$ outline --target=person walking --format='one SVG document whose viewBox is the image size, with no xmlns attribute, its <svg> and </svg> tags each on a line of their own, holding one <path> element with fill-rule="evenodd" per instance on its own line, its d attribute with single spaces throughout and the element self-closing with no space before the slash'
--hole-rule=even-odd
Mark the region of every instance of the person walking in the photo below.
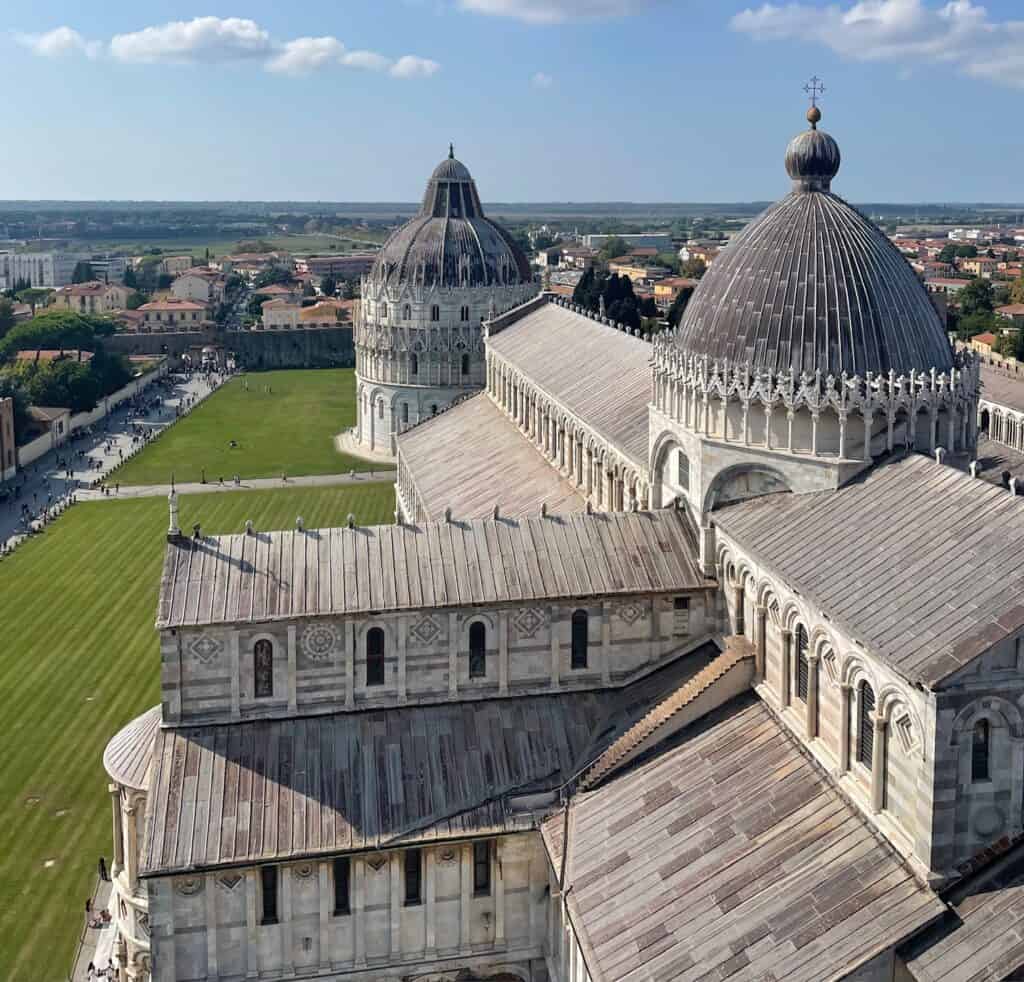
<svg viewBox="0 0 1024 982">
<path fill-rule="evenodd" d="M 98 873 L 101 881 L 109 881 L 109 877 L 104 857 L 100 856 L 98 862 Z"/>
</svg>

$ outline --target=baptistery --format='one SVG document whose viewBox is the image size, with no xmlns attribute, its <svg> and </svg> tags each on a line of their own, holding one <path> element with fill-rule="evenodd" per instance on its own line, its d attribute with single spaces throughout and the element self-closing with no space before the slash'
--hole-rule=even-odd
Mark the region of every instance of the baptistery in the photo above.
<svg viewBox="0 0 1024 982">
<path fill-rule="evenodd" d="M 450 147 L 449 156 L 436 167 L 429 180 L 419 213 L 388 237 L 370 273 L 362 280 L 360 312 L 355 331 L 358 413 L 357 435 L 360 445 L 377 454 L 393 455 L 395 434 L 441 411 L 467 391 L 482 388 L 486 377 L 481 322 L 530 299 L 537 291 L 528 259 L 506 230 L 486 216 L 472 175 Z"/>
</svg>

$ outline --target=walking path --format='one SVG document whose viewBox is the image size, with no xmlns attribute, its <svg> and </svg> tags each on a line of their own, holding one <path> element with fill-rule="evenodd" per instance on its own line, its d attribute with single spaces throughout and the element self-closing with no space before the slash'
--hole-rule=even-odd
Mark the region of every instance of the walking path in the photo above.
<svg viewBox="0 0 1024 982">
<path fill-rule="evenodd" d="M 69 977 L 70 982 L 88 982 L 88 966 L 91 962 L 98 970 L 103 970 L 112 964 L 115 928 L 113 919 L 102 928 L 89 927 L 83 910 L 83 928 L 71 973 Z M 98 881 L 92 897 L 92 911 L 97 912 L 109 908 L 112 895 L 112 883 L 108 881 Z"/>
<path fill-rule="evenodd" d="M 219 387 L 197 372 L 190 377 L 174 375 L 148 388 L 143 396 L 145 408 L 141 410 L 129 405 L 119 408 L 87 430 L 80 431 L 68 442 L 49 452 L 17 475 L 7 486 L 14 492 L 0 504 L 0 546 L 12 548 L 24 538 L 42 528 L 44 516 L 51 514 L 73 494 L 77 501 L 101 493 L 89 490 L 90 485 L 100 480 L 139 447 L 144 432 L 147 440 L 177 420 L 179 408 L 193 399 L 196 405 Z"/>
<path fill-rule="evenodd" d="M 285 480 L 278 478 L 258 478 L 242 480 L 237 484 L 226 481 L 222 483 L 179 483 L 174 486 L 179 494 L 215 493 L 305 487 L 321 487 L 368 483 L 383 481 L 394 482 L 395 470 L 386 471 L 352 472 L 344 474 L 315 475 L 290 477 Z M 77 497 L 81 501 L 96 500 L 111 501 L 135 498 L 166 496 L 170 493 L 170 484 L 131 486 L 121 487 L 117 493 L 104 494 L 98 489 L 78 492 Z"/>
</svg>

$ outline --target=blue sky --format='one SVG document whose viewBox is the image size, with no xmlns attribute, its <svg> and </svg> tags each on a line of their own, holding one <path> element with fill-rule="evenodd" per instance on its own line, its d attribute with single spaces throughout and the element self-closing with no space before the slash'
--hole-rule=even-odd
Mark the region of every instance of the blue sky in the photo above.
<svg viewBox="0 0 1024 982">
<path fill-rule="evenodd" d="M 845 162 L 834 189 L 854 201 L 1024 201 L 1024 145 L 1019 124 L 1024 75 L 1024 5 L 1018 0 L 848 0 L 763 3 L 752 0 L 312 0 L 297 5 L 254 0 L 244 4 L 112 0 L 86 5 L 66 0 L 6 0 L 0 38 L 0 90 L 6 94 L 5 138 L 0 143 L 0 198 L 413 200 L 452 139 L 487 201 L 731 201 L 776 198 L 788 188 L 781 161 L 787 140 L 805 125 L 802 85 L 815 72 L 826 81 L 823 125 L 840 142 Z"/>
</svg>

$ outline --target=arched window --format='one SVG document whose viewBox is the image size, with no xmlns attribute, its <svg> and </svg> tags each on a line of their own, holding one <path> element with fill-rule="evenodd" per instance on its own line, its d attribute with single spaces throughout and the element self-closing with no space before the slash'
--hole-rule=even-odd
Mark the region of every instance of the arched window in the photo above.
<svg viewBox="0 0 1024 982">
<path fill-rule="evenodd" d="M 265 698 L 273 696 L 273 647 L 272 642 L 266 639 L 260 639 L 255 643 L 253 651 L 254 667 L 254 694 L 256 698 Z"/>
<path fill-rule="evenodd" d="M 410 355 L 410 375 L 418 375 L 418 356 L 415 352 Z"/>
<path fill-rule="evenodd" d="M 440 309 L 438 305 L 432 305 L 430 318 L 432 322 L 436 322 L 440 320 Z"/>
<path fill-rule="evenodd" d="M 407 321 L 411 319 L 411 305 L 405 304 L 403 307 L 403 320 Z"/>
<path fill-rule="evenodd" d="M 806 630 L 802 625 L 797 625 L 795 634 L 796 652 L 796 666 L 797 697 L 806 702 L 808 695 L 810 668 L 808 658 L 808 638 Z"/>
<path fill-rule="evenodd" d="M 873 690 L 868 682 L 862 681 L 859 687 L 858 712 L 858 731 L 857 760 L 870 770 L 872 766 L 874 741 L 874 720 L 875 698 Z"/>
<path fill-rule="evenodd" d="M 460 320 L 463 322 L 467 322 L 470 318 L 470 314 L 469 307 L 465 305 L 461 307 L 460 314 Z"/>
<path fill-rule="evenodd" d="M 469 678 L 486 678 L 486 628 L 483 622 L 477 621 L 470 626 L 469 633 Z"/>
<path fill-rule="evenodd" d="M 378 404 L 378 418 L 383 420 L 384 416 L 384 401 L 379 399 Z"/>
<path fill-rule="evenodd" d="M 980 720 L 974 725 L 972 741 L 972 754 L 971 761 L 972 765 L 971 778 L 972 782 L 984 782 L 990 780 L 990 723 L 986 720 Z"/>
<path fill-rule="evenodd" d="M 377 686 L 385 684 L 385 637 L 383 629 L 376 627 L 369 629 L 366 635 L 366 686 Z"/>
<path fill-rule="evenodd" d="M 402 403 L 402 424 L 408 424 L 409 420 L 409 408 L 407 403 Z"/>
<path fill-rule="evenodd" d="M 382 303 L 380 309 L 380 316 L 385 319 L 388 315 L 388 307 L 387 303 Z"/>
<path fill-rule="evenodd" d="M 571 669 L 587 669 L 587 655 L 589 632 L 587 611 L 579 609 L 572 614 L 571 623 Z"/>
<path fill-rule="evenodd" d="M 470 359 L 468 354 L 463 354 L 461 357 L 461 374 L 466 377 L 470 372 Z"/>
</svg>

